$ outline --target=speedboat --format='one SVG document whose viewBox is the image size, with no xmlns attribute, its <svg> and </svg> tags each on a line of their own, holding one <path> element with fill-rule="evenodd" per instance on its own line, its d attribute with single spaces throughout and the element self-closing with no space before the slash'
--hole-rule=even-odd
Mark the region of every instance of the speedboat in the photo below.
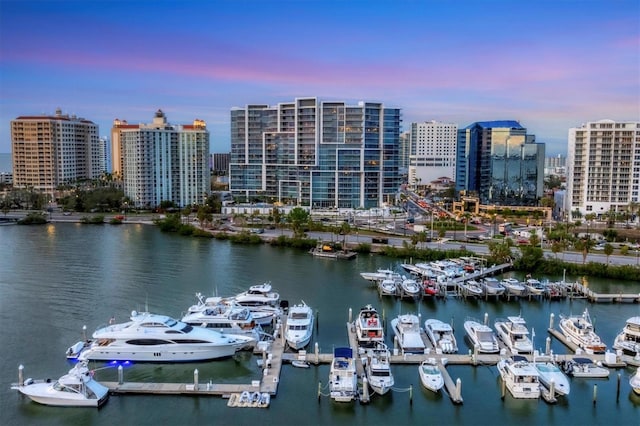
<svg viewBox="0 0 640 426">
<path fill-rule="evenodd" d="M 388 392 L 394 385 L 394 378 L 391 371 L 390 356 L 389 348 L 383 343 L 378 343 L 376 346 L 366 351 L 367 358 L 365 370 L 369 385 L 375 393 L 382 395 Z"/>
<path fill-rule="evenodd" d="M 378 283 L 383 280 L 389 278 L 393 277 L 395 275 L 400 275 L 395 272 L 389 269 L 379 269 L 375 272 L 364 272 L 360 273 L 361 277 L 368 281 L 375 282 L 373 283 Z"/>
<path fill-rule="evenodd" d="M 426 296 L 435 296 L 439 294 L 438 284 L 435 280 L 431 279 L 424 279 L 422 283 L 423 289 L 423 294 Z"/>
<path fill-rule="evenodd" d="M 475 320 L 470 319 L 464 322 L 464 328 L 474 347 L 478 346 L 478 351 L 482 353 L 495 353 L 499 352 L 499 345 L 495 334 L 490 327 Z"/>
<path fill-rule="evenodd" d="M 512 296 L 520 296 L 525 295 L 526 291 L 526 287 L 518 280 L 515 278 L 503 278 L 500 282 L 505 289 L 508 294 Z"/>
<path fill-rule="evenodd" d="M 505 319 L 498 319 L 493 323 L 498 336 L 505 344 L 513 354 L 531 353 L 533 350 L 533 345 L 529 335 L 525 320 L 520 316 L 509 316 Z"/>
<path fill-rule="evenodd" d="M 93 379 L 93 372 L 88 369 L 87 362 L 79 362 L 66 374 L 55 381 L 47 380 L 38 380 L 28 379 L 21 383 L 12 385 L 12 388 L 27 396 L 33 401 L 44 405 L 74 407 L 98 407 L 104 404 L 108 399 L 109 393 L 109 389 Z"/>
<path fill-rule="evenodd" d="M 288 344 L 292 349 L 297 350 L 304 348 L 309 344 L 312 335 L 314 322 L 314 315 L 312 309 L 303 300 L 302 304 L 295 305 L 290 307 L 287 315 L 285 337 Z"/>
<path fill-rule="evenodd" d="M 358 341 L 359 346 L 368 347 L 372 347 L 379 343 L 384 343 L 384 329 L 382 321 L 376 309 L 372 307 L 373 306 L 369 304 L 362 308 L 361 308 L 355 322 L 356 337 Z"/>
<path fill-rule="evenodd" d="M 459 283 L 460 290 L 464 296 L 479 297 L 483 295 L 484 291 L 481 285 L 477 281 L 473 280 L 468 280 Z"/>
<path fill-rule="evenodd" d="M 546 287 L 539 280 L 532 278 L 527 278 L 524 284 L 526 288 L 530 295 L 537 296 L 542 295 L 546 292 Z"/>
<path fill-rule="evenodd" d="M 458 351 L 457 345 L 452 326 L 437 319 L 427 319 L 425 322 L 425 331 L 428 337 L 435 348 L 436 353 L 457 353 Z"/>
<path fill-rule="evenodd" d="M 252 337 L 255 342 L 260 341 L 262 330 L 261 326 L 254 320 L 251 311 L 244 307 L 225 304 L 220 304 L 215 306 L 206 308 L 200 311 L 189 313 L 182 318 L 182 322 L 196 326 L 200 326 L 213 329 L 225 333 L 239 335 L 246 335 Z"/>
<path fill-rule="evenodd" d="M 578 316 L 561 317 L 558 325 L 567 340 L 571 341 L 580 347 L 588 353 L 604 353 L 606 349 L 606 345 L 602 341 L 599 336 L 595 333 L 594 328 L 587 309 L 585 309 L 582 315 Z"/>
<path fill-rule="evenodd" d="M 640 366 L 636 371 L 636 373 L 630 378 L 629 383 L 632 389 L 635 394 L 640 395 Z"/>
<path fill-rule="evenodd" d="M 500 296 L 505 293 L 506 290 L 504 286 L 501 285 L 500 281 L 493 277 L 486 277 L 479 281 L 484 290 L 484 294 L 488 296 Z"/>
<path fill-rule="evenodd" d="M 411 278 L 403 277 L 403 278 L 400 284 L 400 292 L 402 297 L 408 297 L 416 299 L 420 298 L 422 294 L 422 289 L 420 285 L 415 279 Z"/>
<path fill-rule="evenodd" d="M 421 335 L 421 330 L 419 316 L 412 314 L 402 314 L 390 321 L 399 345 L 403 353 L 423 354 L 425 351 L 425 345 Z"/>
<path fill-rule="evenodd" d="M 435 358 L 429 358 L 421 363 L 419 367 L 419 374 L 420 380 L 423 386 L 429 390 L 434 392 L 438 392 L 444 385 L 444 379 L 442 373 L 436 364 Z"/>
<path fill-rule="evenodd" d="M 497 366 L 500 376 L 506 387 L 514 398 L 523 399 L 538 399 L 541 391 L 540 386 L 538 370 L 522 356 L 515 356 L 511 358 L 502 359 L 498 362 Z"/>
<path fill-rule="evenodd" d="M 560 395 L 568 395 L 570 391 L 570 385 L 567 377 L 557 365 L 552 362 L 545 361 L 545 362 L 534 360 L 534 366 L 538 372 L 540 383 L 550 390 L 552 382 L 554 385 L 555 392 Z"/>
<path fill-rule="evenodd" d="M 635 316 L 626 320 L 625 325 L 620 333 L 616 337 L 613 346 L 614 349 L 628 352 L 636 356 L 640 354 L 640 316 Z"/>
<path fill-rule="evenodd" d="M 350 402 L 354 400 L 358 397 L 358 390 L 357 375 L 355 361 L 353 357 L 352 349 L 347 347 L 334 348 L 334 356 L 331 364 L 329 380 L 330 395 L 333 400 L 339 402 Z"/>
<path fill-rule="evenodd" d="M 236 351 L 245 348 L 256 341 L 252 337 L 239 335 L 224 334 L 214 330 L 200 327 L 195 327 L 167 316 L 133 311 L 129 322 L 110 325 L 100 328 L 93 333 L 91 345 L 80 353 L 78 360 L 161 362 L 182 362 L 201 361 L 232 356 Z"/>
<path fill-rule="evenodd" d="M 381 295 L 394 296 L 398 295 L 398 289 L 399 281 L 395 279 L 391 278 L 386 278 L 378 282 L 378 288 Z"/>
<path fill-rule="evenodd" d="M 588 358 L 577 357 L 570 360 L 565 361 L 562 366 L 563 371 L 568 375 L 575 377 L 588 378 L 608 378 L 610 373 L 608 369 Z"/>
</svg>

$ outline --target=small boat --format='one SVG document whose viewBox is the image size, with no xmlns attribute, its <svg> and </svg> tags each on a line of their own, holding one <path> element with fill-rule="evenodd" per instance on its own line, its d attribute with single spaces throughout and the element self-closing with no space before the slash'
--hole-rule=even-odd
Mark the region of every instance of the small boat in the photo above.
<svg viewBox="0 0 640 426">
<path fill-rule="evenodd" d="M 377 283 L 381 281 L 394 275 L 400 275 L 389 269 L 379 269 L 375 272 L 364 272 L 360 273 L 361 277 L 368 281 L 372 282 Z"/>
<path fill-rule="evenodd" d="M 437 319 L 427 319 L 425 322 L 425 331 L 428 337 L 435 348 L 436 353 L 457 353 L 458 351 L 457 343 L 454 335 L 453 328 L 448 324 Z"/>
<path fill-rule="evenodd" d="M 588 310 L 586 308 L 581 316 L 571 316 L 567 317 L 561 316 L 558 326 L 567 340 L 571 341 L 580 347 L 588 353 L 604 353 L 606 349 L 606 346 L 595 332 Z"/>
<path fill-rule="evenodd" d="M 376 309 L 371 305 L 369 304 L 361 308 L 356 318 L 355 324 L 356 336 L 359 346 L 364 347 L 373 347 L 380 343 L 384 343 L 384 328 L 382 320 Z"/>
<path fill-rule="evenodd" d="M 400 284 L 400 293 L 401 297 L 408 297 L 416 299 L 420 298 L 422 294 L 422 288 L 415 279 L 411 278 L 403 277 L 403 278 Z"/>
<path fill-rule="evenodd" d="M 529 332 L 526 326 L 525 320 L 520 316 L 509 316 L 505 319 L 497 319 L 494 323 L 494 327 L 496 330 L 498 336 L 505 344 L 513 354 L 531 353 L 533 350 L 533 344 L 529 336 Z"/>
<path fill-rule="evenodd" d="M 532 278 L 527 278 L 524 284 L 529 294 L 535 296 L 539 296 L 544 294 L 546 290 L 546 287 L 539 280 Z"/>
<path fill-rule="evenodd" d="M 430 279 L 426 279 L 422 281 L 423 290 L 423 294 L 426 296 L 435 296 L 439 294 L 438 284 L 436 280 Z"/>
<path fill-rule="evenodd" d="M 350 402 L 354 400 L 358 397 L 358 388 L 356 367 L 352 349 L 347 347 L 334 348 L 334 355 L 330 369 L 329 381 L 330 395 L 333 400 L 339 402 Z"/>
<path fill-rule="evenodd" d="M 534 361 L 534 366 L 538 372 L 540 383 L 548 389 L 551 389 L 551 384 L 554 384 L 555 393 L 559 395 L 568 395 L 570 391 L 570 385 L 567 377 L 555 363 L 547 361 L 543 362 L 539 361 Z"/>
<path fill-rule="evenodd" d="M 346 250 L 341 249 L 336 247 L 333 243 L 323 242 L 325 243 L 320 243 L 315 247 L 310 250 L 310 254 L 316 257 L 334 259 L 339 259 L 352 260 L 357 256 L 357 252 Z"/>
<path fill-rule="evenodd" d="M 294 360 L 292 361 L 291 362 L 292 366 L 299 368 L 309 368 L 310 366 L 310 365 L 307 361 L 299 360 Z"/>
<path fill-rule="evenodd" d="M 27 379 L 23 383 L 13 384 L 12 388 L 25 395 L 35 402 L 46 405 L 55 406 L 78 407 L 100 407 L 107 401 L 109 394 L 109 389 L 93 379 L 93 371 L 89 370 L 86 362 L 79 362 L 64 375 L 55 381 L 47 380 L 39 380 Z"/>
<path fill-rule="evenodd" d="M 444 385 L 444 379 L 442 373 L 438 367 L 435 358 L 429 358 L 421 363 L 419 367 L 419 374 L 420 380 L 423 386 L 429 390 L 434 392 L 438 392 Z"/>
<path fill-rule="evenodd" d="M 464 296 L 475 297 L 481 297 L 484 293 L 482 286 L 477 281 L 473 280 L 469 280 L 458 283 L 461 292 Z"/>
<path fill-rule="evenodd" d="M 312 335 L 314 322 L 314 315 L 312 310 L 303 300 L 302 304 L 295 305 L 290 307 L 287 315 L 285 336 L 287 343 L 292 349 L 297 350 L 304 348 L 309 344 Z"/>
<path fill-rule="evenodd" d="M 489 296 L 500 296 L 504 294 L 506 290 L 502 285 L 499 280 L 493 277 L 485 277 L 480 281 L 481 287 L 482 285 L 484 291 L 484 295 Z"/>
<path fill-rule="evenodd" d="M 381 295 L 394 296 L 398 295 L 398 289 L 399 281 L 392 278 L 386 278 L 378 282 L 378 288 Z"/>
<path fill-rule="evenodd" d="M 603 367 L 589 358 L 577 357 L 566 361 L 562 364 L 562 368 L 565 373 L 570 376 L 582 378 L 609 378 L 610 371 L 607 368 Z"/>
<path fill-rule="evenodd" d="M 640 395 L 640 367 L 636 369 L 636 373 L 630 378 L 629 383 L 632 389 L 635 394 Z"/>
<path fill-rule="evenodd" d="M 367 356 L 365 370 L 369 385 L 376 394 L 383 395 L 389 391 L 394 386 L 394 378 L 391 371 L 390 356 L 389 348 L 383 343 L 378 343 L 375 347 L 367 350 L 366 353 Z"/>
<path fill-rule="evenodd" d="M 616 337 L 613 345 L 613 349 L 622 350 L 636 356 L 640 354 L 640 316 L 635 316 L 626 320 L 625 324 L 621 332 Z"/>
<path fill-rule="evenodd" d="M 503 278 L 500 282 L 505 289 L 506 289 L 506 293 L 512 296 L 522 296 L 526 294 L 526 287 L 518 280 L 514 278 Z"/>
<path fill-rule="evenodd" d="M 524 357 L 515 355 L 511 358 L 502 359 L 498 362 L 497 366 L 500 376 L 506 387 L 514 398 L 521 399 L 539 399 L 541 391 L 539 379 L 539 374 L 536 368 L 529 362 Z"/>
<path fill-rule="evenodd" d="M 491 328 L 473 319 L 469 319 L 463 323 L 466 332 L 474 347 L 478 346 L 478 351 L 482 353 L 495 353 L 499 352 L 499 345 L 495 334 Z"/>
<path fill-rule="evenodd" d="M 425 345 L 421 335 L 421 330 L 419 316 L 412 314 L 402 314 L 391 321 L 391 325 L 403 354 L 405 353 L 424 354 L 425 350 Z"/>
<path fill-rule="evenodd" d="M 235 393 L 231 394 L 228 401 L 227 406 L 231 407 L 258 408 L 267 408 L 270 403 L 270 394 L 266 392 L 257 392 L 244 391 L 240 393 Z"/>
</svg>

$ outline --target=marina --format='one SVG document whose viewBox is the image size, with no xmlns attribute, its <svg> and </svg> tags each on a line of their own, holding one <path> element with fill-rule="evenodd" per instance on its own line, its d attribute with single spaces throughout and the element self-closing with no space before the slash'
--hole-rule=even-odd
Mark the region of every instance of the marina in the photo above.
<svg viewBox="0 0 640 426">
<path fill-rule="evenodd" d="M 76 340 L 84 323 L 91 331 L 112 317 L 123 319 L 135 308 L 148 303 L 150 310 L 181 318 L 197 292 L 216 295 L 238 294 L 257 282 L 272 281 L 284 299 L 297 303 L 303 299 L 313 307 L 315 321 L 311 342 L 302 350 L 289 349 L 279 332 L 272 343 L 219 360 L 182 364 L 155 364 L 135 363 L 123 366 L 123 376 L 120 382 L 117 367 L 101 362 L 91 362 L 97 380 L 112 389 L 110 401 L 100 409 L 87 412 L 93 424 L 131 423 L 148 424 L 160 415 L 170 424 L 204 421 L 212 416 L 232 415 L 238 423 L 246 423 L 259 414 L 264 424 L 297 423 L 346 424 L 374 417 L 372 424 L 414 423 L 416 415 L 423 418 L 436 409 L 447 418 L 472 422 L 479 408 L 503 425 L 524 420 L 510 395 L 502 399 L 496 363 L 509 353 L 477 354 L 464 336 L 463 319 L 470 315 L 492 325 L 495 319 L 520 314 L 535 331 L 534 350 L 560 362 L 580 356 L 549 331 L 552 313 L 556 324 L 560 314 L 581 313 L 587 305 L 597 330 L 609 347 L 628 319 L 637 316 L 637 303 L 590 303 L 586 298 L 546 299 L 520 297 L 511 300 L 452 297 L 415 300 L 378 297 L 376 288 L 363 282 L 360 272 L 389 267 L 389 259 L 360 256 L 352 262 L 321 262 L 306 253 L 275 250 L 269 247 L 245 247 L 207 241 L 194 241 L 167 236 L 145 228 L 82 228 L 76 233 L 73 226 L 55 225 L 57 242 L 69 241 L 49 254 L 36 234 L 23 240 L 36 242 L 39 257 L 68 255 L 59 265 L 50 257 L 47 270 L 33 280 L 33 263 L 24 269 L 20 260 L 29 257 L 19 245 L 0 266 L 9 272 L 0 278 L 22 284 L 3 286 L 2 307 L 25 308 L 45 297 L 46 320 L 38 316 L 30 326 L 16 322 L 8 332 L 8 369 L 2 373 L 7 383 L 14 382 L 19 363 L 33 377 L 45 377 L 69 370 L 64 351 Z M 527 418 L 537 423 L 556 424 L 561 422 L 589 424 L 615 415 L 630 423 L 640 404 L 628 383 L 638 363 L 631 355 L 610 352 L 586 356 L 611 371 L 609 379 L 572 378 L 571 394 L 548 411 L 534 409 L 545 401 L 526 401 Z M 359 370 L 359 394 L 356 402 L 337 404 L 328 397 L 328 377 L 334 347 L 352 346 L 349 328 L 361 306 L 374 305 L 383 322 L 395 384 L 384 396 L 363 390 L 366 369 Z M 458 353 L 439 354 L 427 338 L 424 354 L 396 354 L 389 320 L 404 312 L 414 312 L 424 320 L 433 317 L 451 325 L 458 341 Z M 14 391 L 4 389 L 0 400 L 3 416 L 11 424 L 31 424 L 69 422 L 75 410 L 61 412 L 25 401 Z M 443 371 L 444 387 L 437 393 L 422 387 L 418 375 L 418 365 L 432 357 Z M 25 351 L 19 343 L 27 332 L 48 348 L 47 354 Z M 105 246 L 99 257 L 86 256 L 86 240 L 95 233 L 95 249 Z M 588 287 L 603 294 L 618 292 L 618 288 L 591 280 Z M 105 273 L 100 259 L 108 253 L 111 273 Z M 149 251 L 149 247 L 174 246 L 172 251 Z M 598 386 L 596 404 L 592 403 L 594 384 Z M 73 256 L 82 257 L 82 262 L 73 263 Z M 71 298 L 75 301 L 73 310 L 68 309 Z M 270 396 L 267 408 L 263 393 Z M 131 231 L 141 234 L 132 240 Z M 21 233 L 32 230 L 16 227 Z M 130 242 L 124 245 L 120 234 Z"/>
</svg>

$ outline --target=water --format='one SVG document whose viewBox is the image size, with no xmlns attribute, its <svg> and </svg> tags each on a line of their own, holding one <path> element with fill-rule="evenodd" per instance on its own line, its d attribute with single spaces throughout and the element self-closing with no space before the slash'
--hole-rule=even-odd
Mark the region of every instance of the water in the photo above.
<svg viewBox="0 0 640 426">
<path fill-rule="evenodd" d="M 67 347 L 81 338 L 82 325 L 86 325 L 89 333 L 113 316 L 122 323 L 133 309 L 145 309 L 178 317 L 195 301 L 195 293 L 230 295 L 245 290 L 248 286 L 268 281 L 292 304 L 303 300 L 317 310 L 319 327 L 312 343 L 317 341 L 322 353 L 347 344 L 346 327 L 349 307 L 355 312 L 370 302 L 389 320 L 401 312 L 420 312 L 423 320 L 431 316 L 454 323 L 461 352 L 468 352 L 462 325 L 467 316 L 481 318 L 488 312 L 491 324 L 496 317 L 521 314 L 535 330 L 535 347 L 544 348 L 550 313 L 577 314 L 584 310 L 585 300 L 489 302 L 454 300 L 432 300 L 415 303 L 378 298 L 376 291 L 358 273 L 393 266 L 387 258 L 363 255 L 351 262 L 316 259 L 304 252 L 261 246 L 243 246 L 215 240 L 194 239 L 160 233 L 156 228 L 144 225 L 94 226 L 75 224 L 53 224 L 42 227 L 0 226 L 0 313 L 3 354 L 0 372 L 0 424 L 180 425 L 185 424 L 372 424 L 561 424 L 637 424 L 640 399 L 632 393 L 627 381 L 633 369 L 613 370 L 609 380 L 571 379 L 571 394 L 553 407 L 539 401 L 500 399 L 500 381 L 495 367 L 448 366 L 452 379 L 461 378 L 464 405 L 454 406 L 445 393 L 436 395 L 421 388 L 416 365 L 393 366 L 397 390 L 383 397 L 374 395 L 369 405 L 333 403 L 327 396 L 317 401 L 318 382 L 326 387 L 329 365 L 300 369 L 284 365 L 277 394 L 268 410 L 228 408 L 225 400 L 219 397 L 159 396 L 113 396 L 101 410 L 47 407 L 32 403 L 8 387 L 17 380 L 18 364 L 25 365 L 25 377 L 57 378 L 70 368 L 63 354 Z M 173 365 L 136 364 L 124 371 L 125 380 L 190 382 L 197 367 L 201 382 L 247 383 L 260 377 L 255 356 L 243 352 L 232 359 L 202 363 Z M 640 314 L 639 304 L 602 304 L 588 306 L 598 332 L 609 346 L 627 318 Z M 588 280 L 591 288 L 623 289 L 623 283 Z M 113 368 L 97 371 L 98 380 L 116 380 L 117 374 Z M 568 350 L 554 339 L 551 348 L 558 354 Z M 616 401 L 617 373 L 622 375 L 620 398 Z M 597 405 L 591 404 L 594 383 L 599 387 Z M 409 399 L 408 387 L 413 386 L 413 404 Z M 392 333 L 387 329 L 387 343 L 392 344 Z"/>
</svg>

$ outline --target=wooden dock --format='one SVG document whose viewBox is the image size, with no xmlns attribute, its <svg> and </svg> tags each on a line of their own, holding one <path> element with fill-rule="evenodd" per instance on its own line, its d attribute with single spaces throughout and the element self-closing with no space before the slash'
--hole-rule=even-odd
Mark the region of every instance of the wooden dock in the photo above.
<svg viewBox="0 0 640 426">
<path fill-rule="evenodd" d="M 441 361 L 436 363 L 443 377 L 444 381 L 444 385 L 446 390 L 454 404 L 463 404 L 463 399 L 461 395 L 461 384 L 459 389 L 454 382 L 447 371 L 444 364 Z"/>
<path fill-rule="evenodd" d="M 596 293 L 583 284 L 575 282 L 572 286 L 572 290 L 586 298 L 593 303 L 636 303 L 640 302 L 640 293 Z"/>
</svg>

